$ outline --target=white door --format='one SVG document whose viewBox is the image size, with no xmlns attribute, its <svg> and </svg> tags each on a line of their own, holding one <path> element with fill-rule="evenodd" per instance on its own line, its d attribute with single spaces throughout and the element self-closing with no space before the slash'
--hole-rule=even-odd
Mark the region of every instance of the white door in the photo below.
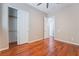
<svg viewBox="0 0 79 59">
<path fill-rule="evenodd" d="M 21 44 L 28 43 L 29 35 L 29 13 L 23 10 L 18 10 L 17 13 L 18 17 L 17 18 L 17 37 L 18 43 L 17 41 L 18 45 Z"/>
</svg>

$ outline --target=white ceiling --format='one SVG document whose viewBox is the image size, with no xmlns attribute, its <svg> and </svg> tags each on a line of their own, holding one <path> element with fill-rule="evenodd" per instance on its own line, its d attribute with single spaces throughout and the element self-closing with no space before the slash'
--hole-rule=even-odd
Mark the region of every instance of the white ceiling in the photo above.
<svg viewBox="0 0 79 59">
<path fill-rule="evenodd" d="M 46 7 L 46 3 L 42 3 L 41 5 L 37 6 L 38 3 L 29 3 L 28 5 L 32 6 L 40 10 L 41 11 L 45 12 L 46 13 L 51 14 L 57 12 L 59 10 L 64 8 L 65 7 L 69 6 L 71 4 L 65 3 L 49 3 L 49 7 L 47 9 Z"/>
</svg>

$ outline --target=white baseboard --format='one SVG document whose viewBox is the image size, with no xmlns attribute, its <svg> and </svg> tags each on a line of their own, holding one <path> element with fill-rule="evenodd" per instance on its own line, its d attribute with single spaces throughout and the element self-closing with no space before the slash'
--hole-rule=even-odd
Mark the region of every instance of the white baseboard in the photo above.
<svg viewBox="0 0 79 59">
<path fill-rule="evenodd" d="M 32 40 L 34 41 L 30 41 L 27 43 L 31 43 L 37 41 L 43 40 L 43 38 L 39 38 L 41 39 Z"/>
<path fill-rule="evenodd" d="M 8 47 L 4 47 L 6 48 L 1 48 L 0 51 L 6 50 L 10 48 Z"/>
<path fill-rule="evenodd" d="M 79 44 L 77 43 L 66 41 L 65 40 L 55 39 L 55 40 L 67 43 L 79 46 Z"/>
</svg>

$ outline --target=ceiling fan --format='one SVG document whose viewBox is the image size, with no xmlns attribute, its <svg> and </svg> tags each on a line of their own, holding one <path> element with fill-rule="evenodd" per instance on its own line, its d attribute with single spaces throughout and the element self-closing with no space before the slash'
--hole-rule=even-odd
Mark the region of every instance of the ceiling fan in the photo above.
<svg viewBox="0 0 79 59">
<path fill-rule="evenodd" d="M 49 6 L 49 3 L 46 3 L 46 8 L 50 7 Z M 43 3 L 38 3 L 37 6 L 41 5 Z"/>
</svg>

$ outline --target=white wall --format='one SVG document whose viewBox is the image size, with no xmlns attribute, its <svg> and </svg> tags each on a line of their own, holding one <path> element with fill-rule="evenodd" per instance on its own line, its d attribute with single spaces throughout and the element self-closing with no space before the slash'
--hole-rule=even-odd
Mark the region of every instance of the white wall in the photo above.
<svg viewBox="0 0 79 59">
<path fill-rule="evenodd" d="M 7 19 L 8 15 L 6 14 L 8 14 L 7 10 L 8 12 L 7 6 L 11 6 L 18 9 L 18 8 L 28 11 L 30 15 L 30 26 L 29 24 L 30 29 L 29 32 L 30 30 L 29 37 L 29 41 L 33 41 L 38 39 L 43 38 L 43 18 L 46 14 L 35 9 L 36 8 L 31 7 L 26 4 L 7 4 L 2 6 L 5 6 L 3 7 L 0 5 L 2 8 L 0 8 L 0 14 L 1 16 L 0 17 L 2 17 L 0 20 L 1 21 L 3 22 L 0 23 L 1 25 L 0 26 L 1 28 L 0 29 L 0 50 L 3 50 L 9 47 L 8 42 L 9 42 L 8 29 L 8 17 Z M 2 36 L 1 37 L 2 34 L 4 35 Z M 2 11 L 2 9 L 3 9 L 3 10 Z M 3 18 L 3 19 L 2 20 L 2 18 Z M 2 33 L 2 32 L 3 32 L 4 33 Z"/>
<path fill-rule="evenodd" d="M 68 7 L 65 8 L 55 14 L 56 22 L 56 38 L 59 38 L 57 40 L 63 41 L 71 43 L 78 44 L 79 46 L 79 4 L 73 4 L 72 6 Z"/>
<path fill-rule="evenodd" d="M 9 41 L 8 38 L 9 40 L 8 33 L 8 17 L 7 13 L 8 15 L 7 9 L 8 11 L 7 6 L 7 5 L 0 4 L 0 18 L 1 16 L 0 20 L 1 24 L 0 22 L 0 51 L 8 48 L 9 47 L 8 43 Z M 5 17 L 4 18 L 4 16 L 5 16 Z"/>
</svg>

